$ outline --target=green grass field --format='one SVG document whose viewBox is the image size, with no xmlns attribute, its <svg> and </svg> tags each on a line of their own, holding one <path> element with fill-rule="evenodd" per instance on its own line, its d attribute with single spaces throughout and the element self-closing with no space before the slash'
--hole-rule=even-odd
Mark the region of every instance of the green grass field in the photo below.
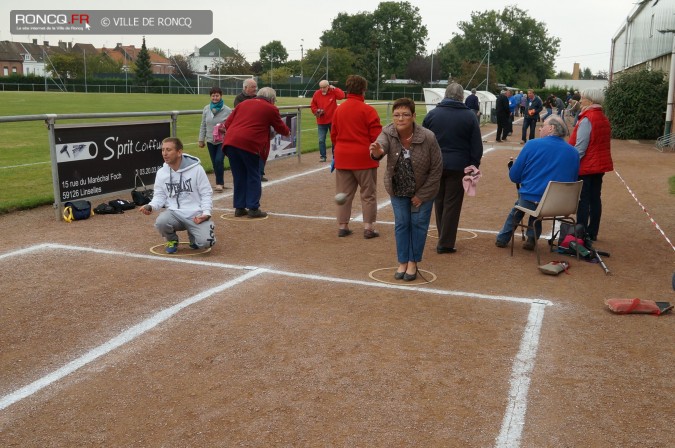
<svg viewBox="0 0 675 448">
<path fill-rule="evenodd" d="M 0 123 L 0 209 L 0 213 L 54 203 L 48 135 L 45 123 L 41 121 Z M 201 110 L 210 99 L 205 95 L 116 94 L 36 92 L 1 92 L 0 97 L 0 116 L 84 113 L 164 111 L 178 110 Z M 187 115 L 178 117 L 177 136 L 185 143 L 185 151 L 200 158 L 207 172 L 213 172 L 207 150 L 198 148 L 197 141 L 201 115 Z M 301 153 L 318 151 L 318 145 L 315 119 L 308 110 L 304 110 L 300 126 L 302 134 L 301 143 Z M 163 119 L 164 117 L 76 120 L 57 120 L 57 124 Z M 278 98 L 277 106 L 309 105 L 311 98 Z M 382 122 L 386 123 L 386 106 L 377 106 Z M 225 96 L 225 103 L 231 107 L 235 97 Z M 423 114 L 418 114 L 418 122 L 423 118 Z"/>
</svg>

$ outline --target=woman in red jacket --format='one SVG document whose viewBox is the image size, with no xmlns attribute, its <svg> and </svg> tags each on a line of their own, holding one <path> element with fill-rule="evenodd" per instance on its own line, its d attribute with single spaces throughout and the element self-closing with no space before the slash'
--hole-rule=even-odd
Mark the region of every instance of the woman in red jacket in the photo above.
<svg viewBox="0 0 675 448">
<path fill-rule="evenodd" d="M 597 239 L 602 211 L 601 192 L 604 173 L 614 170 L 611 155 L 611 126 L 602 109 L 605 94 L 599 89 L 587 89 L 581 92 L 581 112 L 578 117 L 578 121 L 568 142 L 578 150 L 580 158 L 579 180 L 584 180 L 577 213 L 577 221 L 585 226 L 587 235 L 594 241 Z"/>
<path fill-rule="evenodd" d="M 364 238 L 369 239 L 380 236 L 373 227 L 377 214 L 377 206 L 376 191 L 378 162 L 371 158 L 369 147 L 378 137 L 382 129 L 378 113 L 373 107 L 365 103 L 364 94 L 367 89 L 367 79 L 357 75 L 350 75 L 346 81 L 347 98 L 337 109 L 334 115 L 331 130 L 331 140 L 334 146 L 334 166 L 336 170 L 336 193 L 345 193 L 347 197 L 343 205 L 338 205 L 337 216 L 339 228 L 337 237 L 345 237 L 353 233 L 348 226 L 350 220 L 352 203 L 357 187 L 360 187 L 360 193 L 364 225 Z"/>
</svg>

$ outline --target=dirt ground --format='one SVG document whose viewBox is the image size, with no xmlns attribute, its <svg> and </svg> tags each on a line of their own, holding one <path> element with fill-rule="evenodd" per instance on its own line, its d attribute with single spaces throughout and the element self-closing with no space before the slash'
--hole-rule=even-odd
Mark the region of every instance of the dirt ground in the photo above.
<svg viewBox="0 0 675 448">
<path fill-rule="evenodd" d="M 197 255 L 182 247 L 177 256 L 153 255 L 149 248 L 162 242 L 152 226 L 155 219 L 131 210 L 121 215 L 103 215 L 70 224 L 56 220 L 51 206 L 0 216 L 5 235 L 0 244 L 0 447 L 135 446 L 265 447 L 269 446 L 420 447 L 673 447 L 675 378 L 673 316 L 613 315 L 604 306 L 607 298 L 638 298 L 674 302 L 670 279 L 675 269 L 675 252 L 671 242 L 675 236 L 675 196 L 668 194 L 668 178 L 674 174 L 675 154 L 658 153 L 651 142 L 612 141 L 616 172 L 604 176 L 602 225 L 596 247 L 612 254 L 605 259 L 612 275 L 606 275 L 600 266 L 548 252 L 545 241 L 539 242 L 543 260 L 565 259 L 571 263 L 570 275 L 547 276 L 537 272 L 535 255 L 516 246 L 513 256 L 494 245 L 495 237 L 516 197 L 505 164 L 519 152 L 517 141 L 495 144 L 493 125 L 482 128 L 487 141 L 477 196 L 465 198 L 456 253 L 437 255 L 433 236 L 429 238 L 421 268 L 438 277 L 431 283 L 398 283 L 392 278 L 396 263 L 392 208 L 384 204 L 378 215 L 380 238 L 363 240 L 359 203 L 355 200 L 351 237 L 337 238 L 333 177 L 315 154 L 269 163 L 261 207 L 271 213 L 267 220 L 231 219 L 231 189 L 214 197 L 217 244 L 209 254 Z M 379 203 L 387 203 L 380 172 Z"/>
</svg>

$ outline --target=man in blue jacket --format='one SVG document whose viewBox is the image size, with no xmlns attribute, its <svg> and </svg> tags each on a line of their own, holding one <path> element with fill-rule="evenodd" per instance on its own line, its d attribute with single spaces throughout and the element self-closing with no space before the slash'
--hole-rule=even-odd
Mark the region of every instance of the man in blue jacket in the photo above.
<svg viewBox="0 0 675 448">
<path fill-rule="evenodd" d="M 547 186 L 550 181 L 567 182 L 573 182 L 577 181 L 579 166 L 579 156 L 575 148 L 563 139 L 569 135 L 568 129 L 561 117 L 552 114 L 540 129 L 541 138 L 529 141 L 523 148 L 510 170 L 509 175 L 511 181 L 520 185 L 518 192 L 518 198 L 515 204 L 532 210 L 536 209 Z M 522 219 L 525 213 L 513 207 L 496 239 L 496 246 L 502 248 L 507 246 L 517 225 Z M 531 229 L 527 229 L 527 239 L 523 244 L 523 248 L 527 250 L 533 250 L 535 246 L 535 236 Z M 536 239 L 541 235 L 541 221 L 536 227 Z M 529 226 L 536 220 L 530 216 Z"/>
<path fill-rule="evenodd" d="M 526 136 L 528 128 L 530 129 L 529 134 L 529 140 L 535 139 L 535 131 L 536 123 L 541 119 L 539 115 L 543 108 L 543 103 L 540 97 L 536 95 L 532 89 L 529 89 L 527 93 L 526 105 L 523 122 L 521 144 L 525 144 L 527 140 Z"/>
</svg>

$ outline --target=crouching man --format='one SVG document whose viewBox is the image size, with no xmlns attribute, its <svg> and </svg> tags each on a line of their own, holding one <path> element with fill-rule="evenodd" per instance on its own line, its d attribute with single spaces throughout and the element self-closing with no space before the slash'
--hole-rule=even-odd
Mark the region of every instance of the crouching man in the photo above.
<svg viewBox="0 0 675 448">
<path fill-rule="evenodd" d="M 165 163 L 157 172 L 154 187 L 154 193 L 152 201 L 139 209 L 141 213 L 147 215 L 166 206 L 167 210 L 161 213 L 156 219 L 155 226 L 159 232 L 166 240 L 165 253 L 172 254 L 177 252 L 179 240 L 177 231 L 187 230 L 190 248 L 195 249 L 210 247 L 215 244 L 215 226 L 211 219 L 212 201 L 212 189 L 206 174 L 197 157 L 183 153 L 183 143 L 177 138 L 170 137 L 163 140 L 162 145 L 162 156 Z"/>
</svg>

